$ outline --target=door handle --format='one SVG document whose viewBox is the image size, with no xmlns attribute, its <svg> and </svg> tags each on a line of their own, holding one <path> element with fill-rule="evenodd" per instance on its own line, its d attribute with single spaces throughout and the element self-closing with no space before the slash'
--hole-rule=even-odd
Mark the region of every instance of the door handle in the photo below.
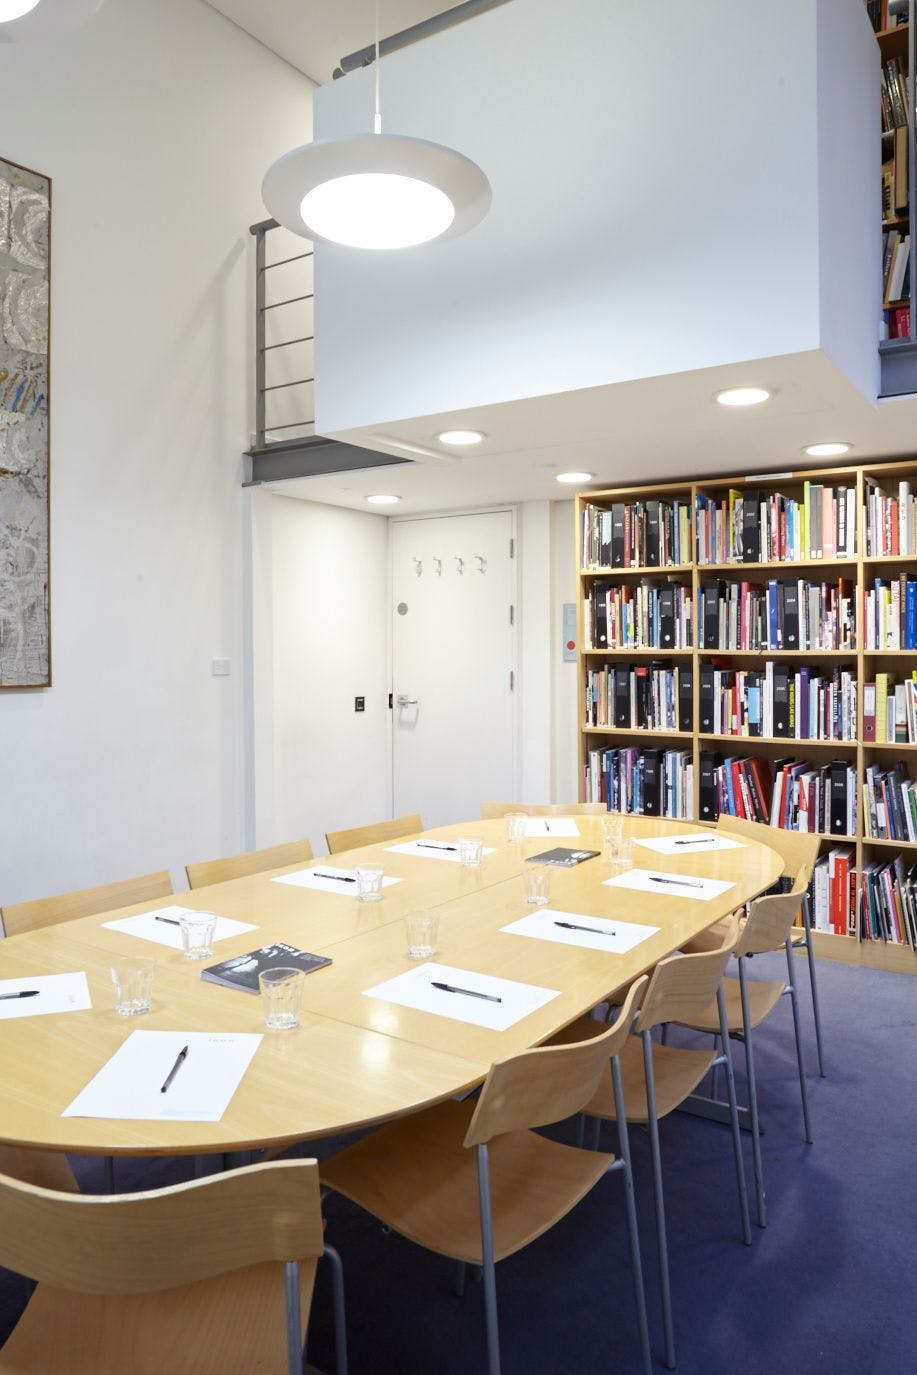
<svg viewBox="0 0 917 1375">
<path fill-rule="evenodd" d="M 419 704 L 419 700 L 410 698 L 405 694 L 398 694 L 396 700 L 399 707 Z"/>
</svg>

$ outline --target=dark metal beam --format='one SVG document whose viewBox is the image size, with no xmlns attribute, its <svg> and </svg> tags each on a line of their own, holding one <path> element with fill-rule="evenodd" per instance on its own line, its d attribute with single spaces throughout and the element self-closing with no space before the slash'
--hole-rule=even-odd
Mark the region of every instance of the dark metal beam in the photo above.
<svg viewBox="0 0 917 1375">
<path fill-rule="evenodd" d="M 248 486 L 296 478 L 401 465 L 410 461 L 356 446 L 316 436 L 295 440 L 288 440 L 254 447 L 245 454 L 250 461 L 250 475 L 243 485 Z"/>
<path fill-rule="evenodd" d="M 509 0 L 466 0 L 454 7 L 381 40 L 379 45 L 380 57 L 411 45 L 434 34 L 444 31 L 480 14 L 505 4 Z M 339 67 L 332 73 L 335 79 L 373 63 L 375 56 L 375 45 L 370 45 L 342 58 Z"/>
</svg>

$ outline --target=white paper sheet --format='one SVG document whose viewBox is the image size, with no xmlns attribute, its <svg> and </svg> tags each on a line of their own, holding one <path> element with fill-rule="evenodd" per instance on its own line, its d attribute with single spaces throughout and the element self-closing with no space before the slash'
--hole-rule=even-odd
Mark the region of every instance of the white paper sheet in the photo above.
<svg viewBox="0 0 917 1375">
<path fill-rule="evenodd" d="M 263 1038 L 259 1033 L 228 1033 L 147 1031 L 135 1030 L 61 1115 L 65 1117 L 86 1117 L 126 1120 L 219 1122 Z M 189 1051 L 166 1092 L 161 1089 L 184 1046 Z"/>
<path fill-rule="evenodd" d="M 389 852 L 398 853 L 449 862 L 460 863 L 459 845 L 450 841 L 429 840 L 421 842 L 417 841 L 386 847 Z M 485 856 L 496 852 L 493 847 L 484 847 L 481 853 Z"/>
<path fill-rule="evenodd" d="M 649 838 L 635 838 L 635 844 L 664 855 L 687 856 L 697 853 L 701 854 L 738 848 L 745 848 L 744 844 L 724 835 L 707 830 L 681 833 Z"/>
<path fill-rule="evenodd" d="M 91 999 L 85 972 L 80 972 L 12 978 L 0 980 L 0 1020 L 92 1009 Z M 38 990 L 37 996 L 13 997 L 8 995 Z"/>
<path fill-rule="evenodd" d="M 545 836 L 558 837 L 568 837 L 580 835 L 579 827 L 573 817 L 553 816 L 548 817 L 532 816 L 526 818 L 525 835 L 531 838 L 541 838 Z"/>
<path fill-rule="evenodd" d="M 503 932 L 585 948 L 605 953 L 624 954 L 659 932 L 657 927 L 566 912 L 548 907 L 532 913 L 502 928 Z"/>
<path fill-rule="evenodd" d="M 632 869 L 603 882 L 605 886 L 643 891 L 659 897 L 709 901 L 736 886 L 733 882 L 719 880 L 692 875 L 670 874 L 663 871 Z"/>
<path fill-rule="evenodd" d="M 124 932 L 167 947 L 179 950 L 183 949 L 179 922 L 182 915 L 198 916 L 209 915 L 179 905 L 171 905 L 136 915 L 102 923 L 103 927 Z M 215 922 L 214 943 L 250 931 L 258 930 L 257 926 L 216 915 Z"/>
<path fill-rule="evenodd" d="M 497 1031 L 506 1030 L 559 995 L 559 991 L 530 985 L 493 976 L 428 962 L 365 991 L 364 996 L 378 998 L 404 1006 Z M 499 1002 L 474 996 L 468 992 L 447 992 L 433 987 L 434 981 L 444 983 L 455 989 L 471 990 L 500 998 Z"/>
<path fill-rule="evenodd" d="M 309 868 L 273 878 L 273 882 L 322 891 L 352 898 L 357 897 L 357 884 L 355 870 L 337 867 L 329 864 L 319 864 Z M 384 876 L 382 882 L 384 888 L 403 881 L 399 878 Z"/>
</svg>

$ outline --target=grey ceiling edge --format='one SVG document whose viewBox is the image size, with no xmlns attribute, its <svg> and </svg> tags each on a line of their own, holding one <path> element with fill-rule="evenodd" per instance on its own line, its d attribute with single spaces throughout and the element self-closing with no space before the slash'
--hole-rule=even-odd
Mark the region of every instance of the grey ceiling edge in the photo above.
<svg viewBox="0 0 917 1375">
<path fill-rule="evenodd" d="M 357 446 L 321 438 L 308 438 L 304 440 L 292 440 L 249 450 L 245 455 L 250 461 L 250 474 L 242 485 L 251 486 L 269 482 L 402 465 L 411 461 Z"/>
</svg>

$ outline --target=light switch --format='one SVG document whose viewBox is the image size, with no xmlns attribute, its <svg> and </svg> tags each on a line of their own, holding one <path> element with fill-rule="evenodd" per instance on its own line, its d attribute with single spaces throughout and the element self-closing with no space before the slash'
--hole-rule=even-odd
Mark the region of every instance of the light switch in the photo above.
<svg viewBox="0 0 917 1375">
<path fill-rule="evenodd" d="M 214 658 L 212 661 L 212 676 L 229 676 L 230 672 L 230 660 L 227 658 Z"/>
</svg>

